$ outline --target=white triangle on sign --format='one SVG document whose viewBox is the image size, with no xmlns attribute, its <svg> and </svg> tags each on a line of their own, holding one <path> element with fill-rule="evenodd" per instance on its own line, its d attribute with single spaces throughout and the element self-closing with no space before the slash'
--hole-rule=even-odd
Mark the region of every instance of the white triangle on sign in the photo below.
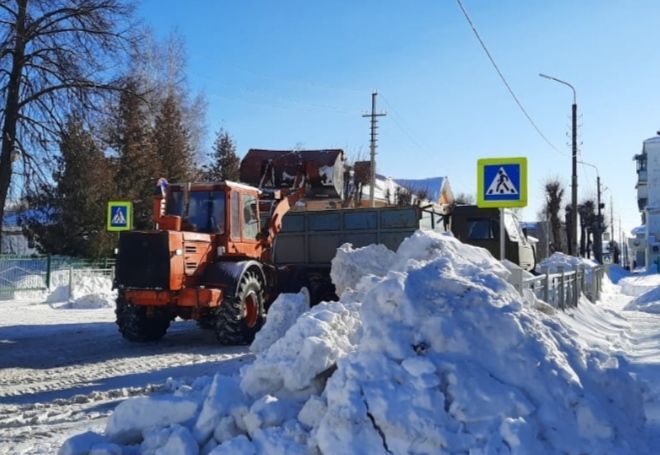
<svg viewBox="0 0 660 455">
<path fill-rule="evenodd" d="M 486 195 L 496 195 L 500 194 L 505 195 L 514 195 L 519 194 L 517 190 L 503 167 L 500 167 L 497 172 L 493 180 L 486 191 Z"/>
<path fill-rule="evenodd" d="M 121 225 L 126 224 L 126 220 L 124 216 L 123 211 L 119 208 L 118 207 L 112 219 L 112 224 L 117 225 Z"/>
</svg>

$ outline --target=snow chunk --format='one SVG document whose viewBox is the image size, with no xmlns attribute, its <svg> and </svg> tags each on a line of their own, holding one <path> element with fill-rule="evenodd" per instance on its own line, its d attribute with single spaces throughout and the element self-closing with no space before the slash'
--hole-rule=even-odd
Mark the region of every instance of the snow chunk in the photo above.
<svg viewBox="0 0 660 455">
<path fill-rule="evenodd" d="M 195 455 L 199 454 L 199 446 L 187 428 L 180 425 L 175 424 L 170 427 L 145 431 L 145 435 L 144 440 L 140 446 L 140 453 L 143 455 L 176 455 L 180 454 Z"/>
<path fill-rule="evenodd" d="M 256 455 L 257 453 L 255 446 L 246 436 L 241 435 L 222 443 L 209 453 L 209 455 L 233 455 L 237 454 L 248 455 Z"/>
<path fill-rule="evenodd" d="M 115 442 L 126 444 L 140 441 L 142 431 L 153 427 L 161 427 L 188 422 L 196 416 L 199 405 L 197 401 L 192 399 L 174 396 L 151 396 L 149 397 L 140 397 L 127 400 L 119 404 L 108 421 L 106 428 L 106 435 Z"/>
<path fill-rule="evenodd" d="M 351 244 L 347 243 L 339 247 L 335 256 L 332 261 L 331 276 L 332 281 L 335 286 L 337 295 L 341 297 L 342 293 L 348 289 L 356 289 L 358 283 L 362 277 L 367 275 L 384 276 L 392 266 L 396 258 L 396 254 L 381 244 L 371 245 L 361 248 L 354 249 Z"/>
<path fill-rule="evenodd" d="M 222 417 L 229 414 L 236 409 L 240 407 L 245 407 L 246 400 L 240 388 L 238 378 L 216 375 L 213 379 L 207 395 L 203 403 L 201 411 L 197 417 L 193 430 L 193 434 L 197 442 L 202 444 L 208 440 L 211 434 L 219 424 Z"/>
<path fill-rule="evenodd" d="M 250 347 L 251 352 L 257 354 L 266 350 L 276 341 L 282 337 L 286 332 L 295 322 L 299 316 L 309 309 L 310 305 L 310 300 L 308 292 L 301 292 L 297 294 L 283 293 L 279 295 L 269 308 L 265 325 L 259 331 Z"/>
<path fill-rule="evenodd" d="M 299 391 L 310 387 L 314 378 L 334 365 L 336 361 L 353 350 L 357 339 L 357 333 L 360 323 L 356 305 L 337 302 L 324 302 L 314 307 L 300 317 L 286 334 L 258 356 L 254 363 L 245 367 L 242 372 L 241 389 L 250 396 L 275 395 L 284 388 L 293 391 Z"/>
</svg>

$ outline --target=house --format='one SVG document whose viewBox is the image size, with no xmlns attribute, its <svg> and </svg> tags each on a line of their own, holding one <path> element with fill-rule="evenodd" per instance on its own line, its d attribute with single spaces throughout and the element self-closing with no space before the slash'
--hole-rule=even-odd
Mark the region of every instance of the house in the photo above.
<svg viewBox="0 0 660 455">
<path fill-rule="evenodd" d="M 25 256 L 32 255 L 37 253 L 35 245 L 25 236 L 22 225 L 22 219 L 23 211 L 15 209 L 6 209 L 4 215 L 2 226 L 2 236 L 0 247 L 0 254 Z"/>
</svg>

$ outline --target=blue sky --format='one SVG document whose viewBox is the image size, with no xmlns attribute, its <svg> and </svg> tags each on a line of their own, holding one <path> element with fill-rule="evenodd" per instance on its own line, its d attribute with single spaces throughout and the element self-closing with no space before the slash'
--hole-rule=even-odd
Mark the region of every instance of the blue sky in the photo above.
<svg viewBox="0 0 660 455">
<path fill-rule="evenodd" d="M 379 108 L 389 114 L 380 121 L 378 172 L 394 177 L 413 178 L 447 175 L 455 192 L 476 192 L 476 160 L 482 157 L 521 156 L 528 157 L 530 201 L 523 218 L 534 219 L 543 202 L 542 184 L 548 177 L 560 176 L 570 195 L 570 106 L 573 96 L 568 88 L 538 77 L 540 71 L 571 82 L 578 91 L 580 158 L 598 166 L 604 186 L 608 217 L 610 196 L 614 199 L 615 218 L 620 217 L 626 230 L 639 224 L 635 189 L 636 175 L 632 156 L 640 151 L 642 142 L 660 129 L 660 61 L 658 57 L 660 2 L 640 0 L 629 2 L 603 0 L 565 1 L 462 0 L 468 12 L 505 76 L 535 121 L 560 152 L 553 150 L 540 138 L 516 106 L 484 54 L 455 1 L 287 1 L 208 1 L 143 0 L 138 12 L 160 38 L 176 30 L 187 42 L 189 82 L 194 90 L 204 92 L 209 104 L 208 117 L 209 139 L 221 125 L 235 138 L 241 156 L 250 148 L 319 148 L 342 147 L 352 158 L 369 155 L 369 122 L 360 116 L 369 110 L 371 91 L 379 90 Z M 595 197 L 595 170 L 579 165 L 579 198 Z"/>
</svg>

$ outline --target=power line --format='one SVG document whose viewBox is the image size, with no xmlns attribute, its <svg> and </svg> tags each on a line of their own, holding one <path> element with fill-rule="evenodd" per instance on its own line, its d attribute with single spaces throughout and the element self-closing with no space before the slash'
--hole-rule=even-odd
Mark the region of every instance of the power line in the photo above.
<svg viewBox="0 0 660 455">
<path fill-rule="evenodd" d="M 494 68 L 510 94 L 526 118 L 542 139 L 555 151 L 561 153 L 557 148 L 543 133 L 528 113 L 507 81 L 479 34 L 476 28 L 463 5 L 461 0 L 456 0 L 471 28 L 480 44 Z"/>
</svg>

